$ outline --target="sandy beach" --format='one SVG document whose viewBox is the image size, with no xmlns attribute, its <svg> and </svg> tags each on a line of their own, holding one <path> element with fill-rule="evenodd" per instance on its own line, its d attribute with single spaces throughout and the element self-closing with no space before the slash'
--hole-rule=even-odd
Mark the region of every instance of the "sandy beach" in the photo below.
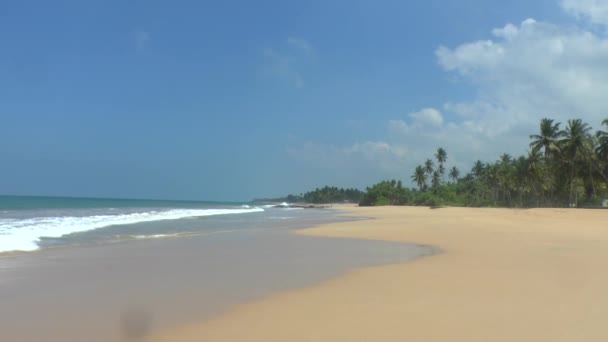
<svg viewBox="0 0 608 342">
<path fill-rule="evenodd" d="M 304 289 L 279 293 L 237 307 L 213 319 L 166 331 L 155 338 L 159 341 L 467 341 L 608 341 L 606 322 L 608 315 L 608 275 L 605 271 L 608 260 L 608 210 L 538 209 L 522 210 L 500 209 L 401 207 L 345 208 L 347 215 L 375 218 L 371 220 L 330 224 L 297 232 L 306 235 L 409 242 L 440 247 L 444 253 L 406 263 L 359 269 Z"/>
</svg>

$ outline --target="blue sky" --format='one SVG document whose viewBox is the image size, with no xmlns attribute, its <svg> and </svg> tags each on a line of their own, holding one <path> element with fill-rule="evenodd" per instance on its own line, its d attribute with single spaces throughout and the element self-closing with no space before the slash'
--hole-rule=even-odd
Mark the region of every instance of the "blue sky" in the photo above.
<svg viewBox="0 0 608 342">
<path fill-rule="evenodd" d="M 441 145 L 448 150 L 448 162 L 465 170 L 474 159 L 492 159 L 502 152 L 525 153 L 527 135 L 534 132 L 539 118 L 548 115 L 562 120 L 575 115 L 597 127 L 608 111 L 603 96 L 608 88 L 607 45 L 608 0 L 479 1 L 270 1 L 3 1 L 0 5 L 0 193 L 17 194 L 226 200 L 295 193 L 326 184 L 362 188 L 387 177 L 408 181 L 413 168 Z"/>
</svg>

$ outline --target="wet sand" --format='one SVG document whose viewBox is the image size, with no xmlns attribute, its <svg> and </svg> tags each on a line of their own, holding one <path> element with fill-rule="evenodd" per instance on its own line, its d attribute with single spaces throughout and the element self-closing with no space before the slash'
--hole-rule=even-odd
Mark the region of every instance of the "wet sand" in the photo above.
<svg viewBox="0 0 608 342">
<path fill-rule="evenodd" d="M 204 235 L 42 250 L 34 253 L 8 254 L 0 256 L 0 341 L 140 341 L 142 336 L 169 330 L 194 322 L 208 320 L 241 304 L 257 300 L 272 294 L 311 286 L 358 268 L 398 263 L 432 253 L 433 249 L 409 244 L 315 237 L 292 234 L 291 230 L 278 227 L 271 229 L 255 229 L 228 231 Z"/>
<path fill-rule="evenodd" d="M 276 294 L 238 307 L 218 317 L 164 332 L 156 337 L 158 341 L 608 341 L 606 322 L 608 314 L 608 210 L 552 209 L 513 210 L 501 209 L 448 208 L 433 210 L 427 208 L 386 207 L 382 208 L 350 208 L 350 215 L 374 217 L 376 220 L 330 224 L 299 232 L 306 235 L 409 242 L 439 246 L 444 253 L 406 263 L 360 269 L 307 288 Z"/>
</svg>

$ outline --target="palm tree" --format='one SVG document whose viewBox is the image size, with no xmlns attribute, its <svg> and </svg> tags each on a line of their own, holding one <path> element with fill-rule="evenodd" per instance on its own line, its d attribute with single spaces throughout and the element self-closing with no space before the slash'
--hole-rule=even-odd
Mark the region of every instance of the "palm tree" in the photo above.
<svg viewBox="0 0 608 342">
<path fill-rule="evenodd" d="M 518 207 L 523 207 L 529 205 L 531 202 L 531 196 L 530 196 L 534 189 L 534 181 L 533 174 L 530 170 L 529 159 L 524 156 L 521 156 L 516 159 L 514 159 L 511 165 L 512 169 L 512 173 L 510 181 L 511 182 L 510 186 L 518 196 L 519 200 Z M 511 189 L 509 189 L 509 197 L 510 195 Z M 524 205 L 524 198 L 526 203 Z"/>
<path fill-rule="evenodd" d="M 420 165 L 415 168 L 415 171 L 411 178 L 418 186 L 420 191 L 423 191 L 426 187 L 427 183 L 427 177 L 425 171 L 425 169 Z"/>
<path fill-rule="evenodd" d="M 508 153 L 504 153 L 498 158 L 500 158 L 500 162 L 503 164 L 507 164 L 511 163 L 512 159 L 511 155 L 507 154 Z"/>
<path fill-rule="evenodd" d="M 450 169 L 448 177 L 455 183 L 459 180 L 458 179 L 460 172 L 456 167 L 457 166 L 454 166 Z"/>
<path fill-rule="evenodd" d="M 596 149 L 596 154 L 597 152 L 598 157 L 605 161 L 608 161 L 608 131 L 606 131 L 598 130 L 596 133 L 596 137 L 598 141 L 598 145 Z M 606 126 L 607 130 L 608 128 L 608 119 L 606 119 L 602 121 L 602 125 Z"/>
<path fill-rule="evenodd" d="M 569 205 L 576 205 L 576 200 L 574 197 L 574 184 L 576 164 L 577 161 L 585 162 L 589 160 L 592 143 L 591 136 L 591 127 L 580 119 L 568 120 L 568 126 L 561 132 L 564 138 L 559 141 L 560 146 L 566 160 L 570 165 L 570 188 Z"/>
<path fill-rule="evenodd" d="M 535 171 L 539 169 L 539 164 L 542 164 L 541 157 L 538 150 L 530 150 L 532 151 L 528 151 L 528 165 L 530 170 L 534 170 Z"/>
<path fill-rule="evenodd" d="M 439 172 L 442 178 L 444 177 L 445 171 L 444 164 L 447 160 L 447 153 L 442 147 L 438 148 L 436 152 L 435 157 L 437 160 L 439 167 Z"/>
<path fill-rule="evenodd" d="M 601 177 L 608 183 L 608 131 L 597 130 L 596 134 L 597 146 L 595 150 L 598 163 L 596 166 L 596 168 Z M 608 130 L 608 119 L 606 119 L 601 122 Z"/>
<path fill-rule="evenodd" d="M 434 171 L 434 165 L 432 160 L 430 159 L 425 160 L 424 169 L 425 172 L 429 177 L 432 176 L 432 175 Z"/>
<path fill-rule="evenodd" d="M 479 160 L 477 160 L 474 164 L 471 171 L 473 175 L 477 178 L 480 178 L 483 173 L 484 169 L 484 164 Z"/>
<path fill-rule="evenodd" d="M 558 140 L 562 133 L 559 128 L 560 124 L 559 122 L 554 124 L 554 119 L 543 118 L 540 123 L 540 134 L 536 135 L 530 135 L 530 139 L 534 139 L 530 144 L 531 150 L 538 150 L 543 149 L 545 158 L 549 158 L 550 157 L 559 151 Z"/>
<path fill-rule="evenodd" d="M 531 188 L 536 194 L 536 204 L 540 207 L 541 199 L 544 203 L 545 199 L 545 192 L 549 190 L 552 179 L 551 179 L 550 175 L 544 175 L 543 161 L 539 150 L 530 150 L 528 154 L 526 162 L 527 164 L 527 176 L 531 184 Z"/>
<path fill-rule="evenodd" d="M 491 167 L 495 190 L 496 198 L 500 190 L 502 190 L 503 198 L 510 208 L 511 205 L 511 190 L 513 190 L 515 181 L 515 169 L 516 171 L 515 164 L 516 164 L 512 157 L 508 153 L 503 153 L 499 158 L 500 160 Z"/>
<path fill-rule="evenodd" d="M 434 171 L 432 175 L 432 177 L 431 181 L 433 190 L 436 191 L 441 184 L 441 176 L 439 172 L 440 171 Z"/>
</svg>

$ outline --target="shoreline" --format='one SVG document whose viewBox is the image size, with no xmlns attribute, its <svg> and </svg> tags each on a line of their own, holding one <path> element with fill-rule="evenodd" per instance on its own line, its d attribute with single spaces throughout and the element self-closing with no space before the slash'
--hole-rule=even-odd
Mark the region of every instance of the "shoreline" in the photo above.
<svg viewBox="0 0 608 342">
<path fill-rule="evenodd" d="M 279 293 L 242 305 L 218 317 L 157 335 L 155 341 L 237 340 L 260 341 L 352 341 L 375 340 L 400 341 L 404 340 L 427 341 L 451 340 L 474 341 L 550 340 L 557 341 L 588 340 L 599 341 L 608 339 L 604 323 L 608 313 L 608 277 L 605 273 L 605 262 L 608 258 L 608 212 L 579 209 L 548 209 L 444 208 L 437 210 L 418 207 L 404 207 L 340 208 L 350 216 L 375 217 L 372 221 L 336 223 L 296 231 L 301 235 L 404 242 L 438 247 L 444 252 L 410 262 L 358 269 L 304 289 Z"/>
<path fill-rule="evenodd" d="M 49 248 L 0 257 L 0 327 L 4 339 L 24 341 L 124 341 L 125 325 L 134 321 L 136 325 L 144 325 L 148 333 L 154 334 L 189 323 L 212 318 L 232 310 L 243 304 L 290 290 L 307 288 L 356 268 L 381 265 L 408 260 L 429 252 L 423 247 L 399 243 L 367 242 L 354 239 L 322 238 L 293 234 L 298 228 L 315 226 L 324 222 L 347 222 L 348 217 L 312 213 L 294 221 L 281 221 L 280 225 L 221 231 L 178 237 L 123 241 L 102 244 Z"/>
</svg>

